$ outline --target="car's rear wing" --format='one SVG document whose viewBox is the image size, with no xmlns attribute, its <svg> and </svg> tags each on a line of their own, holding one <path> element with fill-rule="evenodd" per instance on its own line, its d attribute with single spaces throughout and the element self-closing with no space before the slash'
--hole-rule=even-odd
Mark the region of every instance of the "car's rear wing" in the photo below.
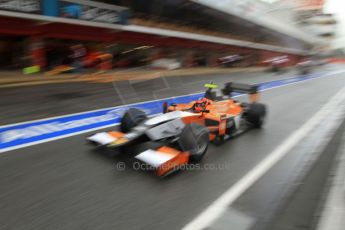
<svg viewBox="0 0 345 230">
<path fill-rule="evenodd" d="M 258 86 L 254 85 L 245 84 L 241 83 L 237 83 L 229 82 L 228 84 L 227 82 L 222 90 L 222 93 L 225 95 L 230 95 L 233 93 L 240 93 L 249 94 L 250 101 L 252 102 L 256 102 L 258 98 Z"/>
</svg>

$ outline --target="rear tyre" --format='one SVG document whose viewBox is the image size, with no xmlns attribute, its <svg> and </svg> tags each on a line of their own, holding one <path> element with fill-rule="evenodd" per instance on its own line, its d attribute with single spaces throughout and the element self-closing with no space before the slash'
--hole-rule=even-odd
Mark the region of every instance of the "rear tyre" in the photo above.
<svg viewBox="0 0 345 230">
<path fill-rule="evenodd" d="M 255 128 L 261 128 L 265 120 L 266 114 L 266 107 L 264 104 L 258 103 L 253 103 L 252 105 L 251 103 L 247 112 L 247 121 L 252 124 Z"/>
<path fill-rule="evenodd" d="M 209 132 L 207 128 L 201 125 L 195 123 L 191 123 L 191 124 L 186 125 L 181 134 L 180 138 L 178 142 L 180 147 L 181 147 L 182 151 L 188 151 L 190 154 L 189 158 L 189 162 L 200 162 L 207 151 L 209 142 Z"/>
<path fill-rule="evenodd" d="M 122 132 L 126 133 L 143 121 L 147 119 L 146 113 L 141 110 L 134 108 L 130 108 L 124 115 L 121 120 L 120 128 Z"/>
<path fill-rule="evenodd" d="M 309 70 L 304 69 L 304 70 L 301 71 L 301 75 L 308 75 L 310 73 Z"/>
</svg>

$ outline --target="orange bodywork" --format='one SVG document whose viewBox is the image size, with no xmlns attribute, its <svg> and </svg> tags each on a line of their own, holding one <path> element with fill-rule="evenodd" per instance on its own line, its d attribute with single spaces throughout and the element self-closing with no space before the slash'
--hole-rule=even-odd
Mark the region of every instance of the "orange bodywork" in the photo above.
<svg viewBox="0 0 345 230">
<path fill-rule="evenodd" d="M 170 106 L 168 107 L 168 111 L 180 111 L 187 110 L 191 108 L 192 108 L 195 103 L 195 101 L 193 101 L 187 104 L 178 104 L 175 106 Z"/>
<path fill-rule="evenodd" d="M 115 131 L 110 131 L 112 132 L 108 132 L 108 134 L 115 138 L 120 138 L 124 136 L 124 133 Z"/>
<path fill-rule="evenodd" d="M 205 108 L 205 112 L 194 113 L 194 115 L 183 117 L 181 119 L 185 124 L 196 123 L 200 124 L 207 127 L 209 129 L 210 133 L 209 139 L 212 140 L 215 138 L 215 134 L 220 135 L 220 136 L 225 135 L 226 129 L 226 120 L 231 117 L 237 116 L 241 114 L 242 110 L 241 106 L 233 100 L 229 99 L 229 100 L 218 101 L 214 101 L 208 100 L 208 104 Z M 194 101 L 187 104 L 179 104 L 172 106 L 168 106 L 168 111 L 173 111 L 180 110 L 185 111 L 192 110 L 193 113 L 193 107 L 196 102 Z M 206 120 L 216 121 L 218 125 L 206 125 Z M 255 96 L 253 94 L 253 100 L 256 100 Z"/>
<path fill-rule="evenodd" d="M 164 163 L 156 169 L 156 175 L 158 176 L 162 176 L 174 169 L 179 167 L 180 166 L 188 163 L 189 158 L 189 154 L 184 152 L 181 152 L 175 149 L 165 146 L 158 148 L 157 151 L 158 154 L 165 154 L 171 156 L 172 158 L 168 161 Z"/>
</svg>

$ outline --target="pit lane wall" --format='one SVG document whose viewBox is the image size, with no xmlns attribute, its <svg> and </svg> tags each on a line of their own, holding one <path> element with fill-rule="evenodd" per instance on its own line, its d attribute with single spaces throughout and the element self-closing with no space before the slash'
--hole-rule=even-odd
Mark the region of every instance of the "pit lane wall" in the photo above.
<svg viewBox="0 0 345 230">
<path fill-rule="evenodd" d="M 145 111 L 149 115 L 154 115 L 162 112 L 162 105 L 164 102 L 171 103 L 186 103 L 197 99 L 203 96 L 204 93 L 196 93 L 194 94 L 186 95 L 132 104 L 102 109 L 80 113 L 57 117 L 2 126 L 0 126 L 0 152 L 4 152 L 19 148 L 50 141 L 88 132 L 117 125 L 120 121 L 122 114 L 129 108 L 134 107 Z M 267 82 L 258 84 L 260 92 L 266 90 L 317 78 L 336 74 L 340 71 L 335 72 L 321 73 L 316 73 L 306 76 L 298 76 L 286 79 Z M 233 95 L 234 97 L 238 96 L 241 94 Z"/>
</svg>

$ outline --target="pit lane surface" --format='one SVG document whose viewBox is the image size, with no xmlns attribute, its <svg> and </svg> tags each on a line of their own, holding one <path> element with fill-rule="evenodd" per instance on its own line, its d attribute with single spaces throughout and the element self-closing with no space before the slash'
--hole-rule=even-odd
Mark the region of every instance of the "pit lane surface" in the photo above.
<svg viewBox="0 0 345 230">
<path fill-rule="evenodd" d="M 194 170 L 181 172 L 171 177 L 163 179 L 157 178 L 150 173 L 131 169 L 131 162 L 127 162 L 125 171 L 116 168 L 123 159 L 120 157 L 112 158 L 93 152 L 89 146 L 85 145 L 84 139 L 87 134 L 77 136 L 4 153 L 0 157 L 0 229 L 161 229 L 179 229 L 195 217 L 214 200 L 238 180 L 306 121 L 345 84 L 344 74 L 339 74 L 335 76 L 311 80 L 288 86 L 274 89 L 262 93 L 262 101 L 269 106 L 269 113 L 268 122 L 263 130 L 253 130 L 221 146 L 211 146 L 203 162 L 213 167 L 220 167 L 220 170 Z M 243 81 L 252 81 L 243 77 Z"/>
<path fill-rule="evenodd" d="M 203 85 L 212 81 L 222 84 L 228 82 L 258 83 L 281 79 L 285 79 L 296 75 L 296 70 L 282 73 L 252 72 L 241 72 L 226 74 L 209 74 L 194 76 L 181 76 L 163 77 L 147 80 L 118 81 L 107 83 L 88 83 L 84 82 L 41 85 L 27 87 L 5 88 L 0 90 L 0 96 L 1 116 L 0 125 L 4 125 L 31 120 L 82 112 L 133 103 L 164 98 L 173 96 L 177 96 L 204 91 Z M 321 71 L 328 68 L 324 66 Z"/>
</svg>

